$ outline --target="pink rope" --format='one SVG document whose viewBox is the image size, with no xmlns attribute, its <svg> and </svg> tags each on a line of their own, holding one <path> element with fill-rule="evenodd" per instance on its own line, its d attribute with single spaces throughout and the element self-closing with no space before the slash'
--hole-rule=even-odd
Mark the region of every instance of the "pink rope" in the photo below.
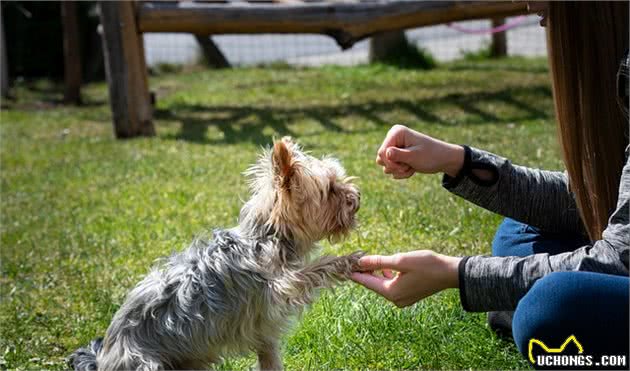
<svg viewBox="0 0 630 371">
<path fill-rule="evenodd" d="M 519 16 L 511 21 L 497 27 L 492 28 L 488 29 L 470 29 L 460 26 L 455 23 L 447 23 L 447 26 L 458 31 L 463 33 L 474 34 L 491 34 L 495 33 L 502 32 L 515 27 L 521 24 L 525 21 L 526 17 L 524 16 Z"/>
</svg>

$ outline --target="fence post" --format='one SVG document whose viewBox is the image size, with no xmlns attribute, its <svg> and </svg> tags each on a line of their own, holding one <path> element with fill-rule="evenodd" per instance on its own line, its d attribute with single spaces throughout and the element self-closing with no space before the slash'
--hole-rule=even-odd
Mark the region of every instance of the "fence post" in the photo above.
<svg viewBox="0 0 630 371">
<path fill-rule="evenodd" d="M 82 70 L 79 37 L 79 30 L 77 16 L 77 5 L 76 1 L 61 1 L 61 13 L 63 29 L 64 72 L 65 87 L 64 88 L 64 102 L 76 104 L 80 104 L 81 98 L 81 90 Z"/>
<path fill-rule="evenodd" d="M 148 81 L 142 34 L 138 31 L 135 14 L 135 2 L 129 1 L 99 1 L 105 68 L 108 82 L 110 103 L 112 110 L 114 129 L 117 138 L 125 138 L 143 136 L 155 136 L 155 131 L 152 120 L 152 107 L 148 87 Z"/>
<path fill-rule="evenodd" d="M 504 57 L 507 56 L 507 35 L 505 30 L 501 32 L 496 32 L 492 34 L 491 52 L 491 56 L 494 58 Z M 505 22 L 505 18 L 492 18 L 492 28 L 501 27 Z"/>
<path fill-rule="evenodd" d="M 407 46 L 407 41 L 404 30 L 400 30 L 398 31 L 390 31 L 377 34 L 373 36 L 370 40 L 369 61 L 372 63 L 387 60 Z"/>
</svg>

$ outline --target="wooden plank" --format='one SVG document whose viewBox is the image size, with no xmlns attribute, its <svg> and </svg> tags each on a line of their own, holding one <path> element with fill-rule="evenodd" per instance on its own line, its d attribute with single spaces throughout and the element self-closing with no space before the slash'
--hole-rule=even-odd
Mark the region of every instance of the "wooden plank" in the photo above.
<svg viewBox="0 0 630 371">
<path fill-rule="evenodd" d="M 305 3 L 301 0 L 273 0 L 272 2 L 276 3 L 287 4 L 301 4 Z M 254 1 L 249 1 L 252 2 L 256 2 Z"/>
<path fill-rule="evenodd" d="M 103 45 L 106 73 L 108 82 L 110 102 L 112 110 L 115 133 L 118 138 L 156 135 L 152 120 L 152 109 L 149 92 L 146 66 L 142 36 L 138 31 L 135 19 L 134 3 L 127 1 L 100 1 L 100 16 L 103 33 Z"/>
<path fill-rule="evenodd" d="M 491 57 L 498 58 L 507 56 L 507 41 L 506 32 L 505 31 L 501 32 L 497 32 L 492 34 L 491 52 Z M 492 18 L 492 27 L 494 28 L 502 26 L 505 22 L 505 18 L 502 17 L 498 18 Z"/>
<path fill-rule="evenodd" d="M 527 13 L 527 6 L 524 2 L 452 1 L 394 1 L 396 2 L 351 4 L 345 3 L 306 3 L 302 5 L 284 4 L 266 4 L 228 5 L 201 3 L 143 3 L 138 8 L 138 25 L 140 32 L 180 32 L 198 34 L 288 33 L 301 33 L 324 34 L 333 37 L 342 48 L 348 48 L 361 39 L 382 32 L 432 25 L 455 21 L 509 16 Z"/>
<path fill-rule="evenodd" d="M 77 15 L 77 5 L 76 1 L 61 1 L 61 14 L 63 29 L 64 72 L 64 102 L 74 104 L 81 104 L 81 99 L 82 69 L 79 36 L 79 29 Z"/>
</svg>

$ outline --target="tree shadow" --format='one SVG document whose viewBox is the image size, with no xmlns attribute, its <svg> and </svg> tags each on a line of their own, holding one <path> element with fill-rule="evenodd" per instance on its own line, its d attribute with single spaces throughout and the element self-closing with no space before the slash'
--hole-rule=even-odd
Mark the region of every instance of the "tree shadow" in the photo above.
<svg viewBox="0 0 630 371">
<path fill-rule="evenodd" d="M 549 118 L 553 113 L 535 106 L 530 102 L 548 100 L 551 95 L 550 87 L 543 85 L 509 87 L 491 92 L 473 92 L 462 94 L 451 94 L 421 99 L 394 99 L 370 100 L 359 103 L 351 102 L 344 104 L 337 103 L 296 106 L 215 105 L 189 104 L 178 102 L 169 104 L 167 108 L 157 109 L 154 117 L 159 120 L 168 120 L 182 123 L 179 132 L 166 135 L 166 138 L 209 144 L 230 144 L 248 142 L 259 145 L 264 145 L 270 142 L 273 136 L 296 135 L 290 127 L 299 121 L 310 120 L 320 125 L 322 130 L 344 133 L 356 133 L 380 129 L 395 124 L 382 117 L 394 111 L 403 111 L 415 118 L 420 122 L 428 124 L 450 126 L 487 124 Z M 346 127 L 339 122 L 351 117 L 359 117 L 365 124 L 358 128 Z M 457 110 L 463 112 L 463 117 L 457 120 L 447 119 L 439 112 Z M 509 114 L 492 113 L 489 108 L 498 104 L 509 107 Z M 208 138 L 207 133 L 211 126 L 223 134 L 215 138 Z"/>
<path fill-rule="evenodd" d="M 94 108 L 102 106 L 108 102 L 103 99 L 98 99 L 86 94 L 82 86 L 81 99 L 78 104 L 70 103 L 64 101 L 64 83 L 57 80 L 45 79 L 28 79 L 11 87 L 8 98 L 2 98 L 2 109 L 31 110 L 40 110 L 55 109 L 61 106 L 89 108 Z"/>
</svg>

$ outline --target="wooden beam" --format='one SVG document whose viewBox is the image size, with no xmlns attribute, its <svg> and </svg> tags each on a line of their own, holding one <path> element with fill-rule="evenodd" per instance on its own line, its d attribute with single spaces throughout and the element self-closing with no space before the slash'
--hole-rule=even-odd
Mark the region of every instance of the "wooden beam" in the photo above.
<svg viewBox="0 0 630 371">
<path fill-rule="evenodd" d="M 361 39 L 381 32 L 412 28 L 456 21 L 510 16 L 527 13 L 527 6 L 524 2 L 462 1 L 397 1 L 381 3 L 306 3 L 302 5 L 280 4 L 269 4 L 225 5 L 215 4 L 166 2 L 162 3 L 142 3 L 138 9 L 138 25 L 140 32 L 178 32 L 198 34 L 288 33 L 300 33 L 325 34 L 333 37 L 342 48 L 348 48 Z"/>
<path fill-rule="evenodd" d="M 148 87 L 148 82 L 142 34 L 138 32 L 135 15 L 135 3 L 128 1 L 99 1 L 100 9 L 100 18 L 103 31 L 103 47 L 106 73 L 108 82 L 110 102 L 112 110 L 115 133 L 118 138 L 156 135 L 152 120 L 152 107 Z"/>
<path fill-rule="evenodd" d="M 65 87 L 64 88 L 64 102 L 74 104 L 81 104 L 81 98 L 82 69 L 79 36 L 79 29 L 77 15 L 77 1 L 61 1 L 61 13 L 63 29 L 64 72 Z"/>
</svg>

